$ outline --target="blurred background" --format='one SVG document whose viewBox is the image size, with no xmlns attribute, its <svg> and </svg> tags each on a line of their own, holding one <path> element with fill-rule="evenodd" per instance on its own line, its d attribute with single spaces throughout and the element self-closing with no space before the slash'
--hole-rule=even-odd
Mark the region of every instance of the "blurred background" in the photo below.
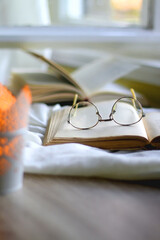
<svg viewBox="0 0 160 240">
<path fill-rule="evenodd" d="M 25 1 L 21 0 L 0 0 L 0 64 L 1 82 L 4 83 L 8 81 L 12 69 L 17 68 L 23 68 L 28 69 L 32 67 L 46 69 L 45 65 L 23 52 L 22 48 L 29 48 L 33 50 L 37 50 L 49 58 L 71 69 L 75 69 L 81 67 L 90 62 L 96 59 L 110 55 L 126 57 L 142 61 L 160 68 L 160 0 L 67 0 L 29 0 Z M 155 82 L 159 87 L 159 75 L 157 75 Z"/>
<path fill-rule="evenodd" d="M 25 2 L 21 0 L 15 0 L 9 1 L 5 0 L 1 0 L 0 5 L 0 26 L 27 26 L 60 25 L 89 25 L 96 26 L 94 25 L 111 27 L 116 26 L 120 27 L 129 26 L 140 26 L 147 27 L 149 23 L 149 7 L 150 1 L 142 0 L 129 0 L 131 1 L 123 0 L 37 0 L 29 0 Z"/>
</svg>

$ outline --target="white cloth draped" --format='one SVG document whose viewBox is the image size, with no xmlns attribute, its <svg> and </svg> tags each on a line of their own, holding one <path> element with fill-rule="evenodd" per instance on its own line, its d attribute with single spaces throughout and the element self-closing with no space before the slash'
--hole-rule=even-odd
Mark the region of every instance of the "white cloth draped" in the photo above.
<svg viewBox="0 0 160 240">
<path fill-rule="evenodd" d="M 30 115 L 29 130 L 26 137 L 26 144 L 24 158 L 24 170 L 26 173 L 45 174 L 64 176 L 103 177 L 113 179 L 131 180 L 152 179 L 160 178 L 160 150 L 144 151 L 121 151 L 113 152 L 87 146 L 80 144 L 73 143 L 48 146 L 42 146 L 42 141 L 45 131 L 48 119 L 52 111 L 60 108 L 60 106 L 56 104 L 53 108 L 43 104 L 33 104 L 31 108 Z"/>
</svg>

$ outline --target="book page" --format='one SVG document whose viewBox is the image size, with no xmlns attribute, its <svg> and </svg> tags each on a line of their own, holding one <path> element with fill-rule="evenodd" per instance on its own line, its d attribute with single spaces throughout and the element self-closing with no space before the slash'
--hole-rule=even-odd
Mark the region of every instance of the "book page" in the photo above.
<svg viewBox="0 0 160 240">
<path fill-rule="evenodd" d="M 147 133 L 149 140 L 150 141 L 152 141 L 154 138 L 159 137 L 160 137 L 160 112 L 150 112 L 152 113 L 147 113 L 146 116 L 143 121 L 144 121 L 144 123 Z"/>
<path fill-rule="evenodd" d="M 160 67 L 156 66 L 154 67 L 150 65 L 146 65 L 148 64 L 144 65 L 140 65 L 140 67 L 129 73 L 124 77 L 127 79 L 134 80 L 139 82 L 151 84 L 156 86 L 160 86 L 160 81 L 159 83 L 160 75 Z M 152 78 L 152 82 L 151 80 Z"/>
<path fill-rule="evenodd" d="M 95 60 L 96 59 L 104 57 L 111 56 L 111 54 L 107 51 L 102 50 L 104 49 L 97 49 L 82 47 L 62 47 L 64 48 L 54 49 L 52 51 L 52 59 L 62 65 L 69 66 L 74 68 L 78 68 Z"/>
<path fill-rule="evenodd" d="M 142 120 L 138 123 L 131 126 L 121 126 L 115 123 L 114 121 L 100 122 L 93 128 L 88 130 L 80 130 L 72 127 L 67 121 L 69 110 L 71 108 L 67 108 L 64 110 L 60 110 L 64 112 L 61 114 L 61 118 L 57 118 L 57 114 L 60 114 L 58 113 L 53 113 L 53 118 L 58 119 L 59 125 L 58 129 L 53 128 L 52 133 L 50 133 L 51 139 L 71 139 L 78 138 L 85 139 L 106 138 L 111 138 L 109 139 L 118 138 L 116 139 L 121 138 L 129 136 L 139 136 L 144 138 L 147 139 L 147 135 Z M 114 102 L 112 100 L 110 101 L 97 103 L 97 106 L 101 115 L 103 119 L 108 119 Z M 86 110 L 86 114 L 83 115 L 82 118 L 80 117 L 79 121 L 83 122 L 85 126 L 85 122 L 87 118 L 92 114 L 89 108 L 87 109 Z M 51 125 L 56 126 L 57 126 L 56 121 L 54 120 L 55 122 Z M 128 116 L 124 116 L 125 121 L 127 117 Z M 93 117 L 90 117 L 91 121 L 93 120 Z M 122 120 L 122 115 L 121 118 Z"/>
<path fill-rule="evenodd" d="M 56 62 L 51 61 L 43 56 L 35 52 L 34 52 L 27 50 L 26 51 L 26 52 L 39 59 L 48 65 L 48 68 L 49 66 L 51 70 L 52 68 L 53 72 L 54 72 L 60 76 L 61 77 L 65 78 L 68 82 L 69 83 L 70 83 L 83 91 L 83 88 L 81 88 L 81 85 L 77 84 L 79 83 L 75 81 L 69 73 L 68 75 L 68 72 L 62 67 L 58 64 L 54 63 Z"/>
<path fill-rule="evenodd" d="M 46 94 L 32 96 L 32 102 L 38 102 L 51 103 L 51 104 L 59 102 L 59 103 L 64 102 L 70 102 L 74 99 L 75 93 L 74 91 L 74 93 L 68 92 L 61 92 L 59 93 L 60 92 L 51 94 L 44 95 Z"/>
<path fill-rule="evenodd" d="M 73 72 L 72 76 L 75 80 L 84 90 L 89 96 L 95 93 L 103 91 L 107 91 L 107 85 L 112 82 L 113 82 L 119 78 L 122 77 L 127 74 L 140 67 L 138 66 L 140 65 L 119 58 L 113 57 L 106 57 L 108 58 L 104 58 L 96 60 Z"/>
<path fill-rule="evenodd" d="M 47 73 L 42 71 L 40 72 L 28 72 L 12 73 L 12 75 L 10 81 L 10 86 L 8 86 L 16 92 L 18 88 L 21 88 L 25 83 L 29 84 L 32 94 L 32 98 L 33 102 L 42 102 L 40 101 L 49 102 L 47 101 L 52 102 L 52 98 L 54 103 L 57 98 L 57 101 L 61 102 L 68 99 L 72 101 L 74 97 L 75 93 L 77 93 L 78 94 L 80 98 L 85 98 L 86 96 L 83 91 L 65 80 L 65 78 L 61 78 L 59 79 L 51 73 Z"/>
<path fill-rule="evenodd" d="M 18 81 L 16 80 L 20 78 L 24 81 L 29 84 L 38 85 L 46 85 L 53 84 L 51 85 L 58 83 L 64 84 L 63 83 L 70 85 L 72 84 L 70 83 L 63 78 L 58 77 L 52 73 L 46 72 L 40 70 L 38 71 L 32 71 L 23 72 L 19 71 L 15 72 L 13 70 L 12 75 L 12 81 Z"/>
</svg>

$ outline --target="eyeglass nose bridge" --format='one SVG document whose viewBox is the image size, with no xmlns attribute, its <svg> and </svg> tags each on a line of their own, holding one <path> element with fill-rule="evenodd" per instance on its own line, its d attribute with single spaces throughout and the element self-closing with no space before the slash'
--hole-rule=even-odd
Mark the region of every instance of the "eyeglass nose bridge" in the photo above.
<svg viewBox="0 0 160 240">
<path fill-rule="evenodd" d="M 113 120 L 113 116 L 111 115 L 113 115 L 112 112 L 110 113 L 109 118 L 105 119 L 104 120 L 98 111 L 96 113 L 98 116 L 98 120 L 99 122 L 103 122 L 112 121 Z"/>
</svg>

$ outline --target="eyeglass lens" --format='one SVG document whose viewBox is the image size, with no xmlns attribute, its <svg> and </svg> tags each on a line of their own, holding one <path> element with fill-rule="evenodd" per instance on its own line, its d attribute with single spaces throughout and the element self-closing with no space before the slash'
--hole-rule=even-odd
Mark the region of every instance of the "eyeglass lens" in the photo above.
<svg viewBox="0 0 160 240">
<path fill-rule="evenodd" d="M 98 120 L 98 115 L 96 114 L 97 110 L 95 106 L 89 102 L 85 101 L 84 102 L 80 102 L 75 105 L 71 110 L 70 115 L 70 122 L 74 127 L 79 128 L 89 128 L 93 127 L 97 124 Z"/>
<path fill-rule="evenodd" d="M 131 125 L 136 123 L 142 118 L 143 112 L 141 105 L 138 100 L 131 98 L 127 98 L 126 97 L 119 99 L 113 106 L 112 110 L 113 114 L 113 118 L 115 122 L 121 125 Z"/>
</svg>

